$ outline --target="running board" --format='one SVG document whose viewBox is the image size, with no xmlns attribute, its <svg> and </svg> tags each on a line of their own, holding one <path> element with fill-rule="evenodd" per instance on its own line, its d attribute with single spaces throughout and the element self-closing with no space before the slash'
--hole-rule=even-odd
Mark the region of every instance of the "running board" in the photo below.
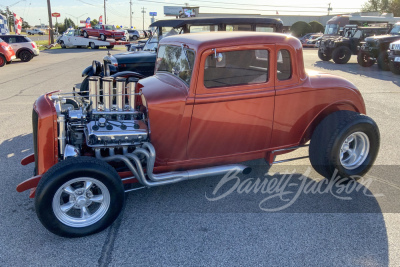
<svg viewBox="0 0 400 267">
<path fill-rule="evenodd" d="M 308 145 L 303 145 L 292 147 L 286 148 L 275 150 L 271 152 L 272 155 L 276 153 L 277 152 L 292 150 L 295 150 L 299 148 L 307 147 L 310 145 L 306 144 Z M 309 156 L 302 156 L 304 157 L 299 157 L 288 159 L 277 161 L 273 161 L 272 164 L 277 164 L 287 162 L 298 160 L 302 159 L 309 158 Z"/>
</svg>

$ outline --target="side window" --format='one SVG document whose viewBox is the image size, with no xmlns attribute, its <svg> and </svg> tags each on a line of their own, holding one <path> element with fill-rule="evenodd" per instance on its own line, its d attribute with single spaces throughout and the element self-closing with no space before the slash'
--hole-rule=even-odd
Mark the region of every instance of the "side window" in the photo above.
<svg viewBox="0 0 400 267">
<path fill-rule="evenodd" d="M 209 55 L 206 59 L 204 73 L 204 84 L 206 88 L 213 88 L 230 86 L 263 83 L 268 82 L 268 68 L 269 50 L 242 50 L 240 51 L 233 51 L 221 53 L 217 53 L 217 57 L 213 54 Z"/>
<path fill-rule="evenodd" d="M 279 50 L 277 58 L 277 76 L 278 80 L 282 80 L 281 81 L 290 79 L 292 76 L 291 60 L 290 56 L 290 52 L 287 50 Z"/>
<path fill-rule="evenodd" d="M 7 43 L 17 43 L 16 37 L 9 37 L 9 42 Z"/>
</svg>

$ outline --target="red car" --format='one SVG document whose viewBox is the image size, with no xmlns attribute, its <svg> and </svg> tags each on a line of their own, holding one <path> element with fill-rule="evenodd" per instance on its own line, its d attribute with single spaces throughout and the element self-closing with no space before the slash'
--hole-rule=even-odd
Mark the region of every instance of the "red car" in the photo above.
<svg viewBox="0 0 400 267">
<path fill-rule="evenodd" d="M 317 172 L 328 178 L 344 177 L 355 178 L 364 174 L 370 169 L 378 153 L 380 141 L 379 129 L 373 120 L 367 116 L 364 102 L 359 90 L 349 81 L 332 75 L 314 72 L 307 73 L 304 69 L 302 46 L 298 39 L 283 34 L 254 32 L 218 32 L 177 35 L 162 39 L 159 45 L 154 76 L 139 80 L 125 77 L 89 77 L 89 96 L 54 92 L 39 97 L 33 108 L 33 125 L 34 153 L 22 160 L 21 164 L 35 163 L 35 176 L 18 185 L 17 191 L 31 190 L 30 197 L 35 197 L 35 209 L 40 220 L 47 229 L 58 235 L 72 237 L 96 233 L 108 227 L 117 217 L 124 203 L 124 193 L 142 188 L 158 186 L 209 176 L 223 175 L 232 172 L 248 174 L 250 169 L 239 162 L 262 158 L 271 166 L 276 155 L 287 153 L 308 145 L 310 162 Z M 123 183 L 140 183 L 142 187 L 125 189 Z"/>
<path fill-rule="evenodd" d="M 124 36 L 125 38 L 125 32 L 120 30 L 116 30 L 116 28 L 112 25 L 103 25 L 97 24 L 99 25 L 96 25 L 92 28 L 82 28 L 81 30 L 84 37 L 87 38 L 90 36 L 98 37 L 102 40 L 104 41 L 108 38 L 111 38 L 117 40 L 121 40 Z"/>
<path fill-rule="evenodd" d="M 0 67 L 2 67 L 6 64 L 8 64 L 12 62 L 12 60 L 16 59 L 15 53 L 11 46 L 8 45 L 5 41 L 0 38 Z"/>
</svg>

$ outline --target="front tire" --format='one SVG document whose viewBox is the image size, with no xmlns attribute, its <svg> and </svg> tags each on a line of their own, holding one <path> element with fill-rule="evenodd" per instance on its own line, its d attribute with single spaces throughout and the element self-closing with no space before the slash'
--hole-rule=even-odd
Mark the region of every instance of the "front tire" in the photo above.
<svg viewBox="0 0 400 267">
<path fill-rule="evenodd" d="M 96 49 L 95 43 L 93 42 L 90 43 L 90 48 L 92 49 Z"/>
<path fill-rule="evenodd" d="M 395 64 L 394 62 L 390 61 L 389 63 L 389 67 L 392 73 L 397 74 L 395 75 L 400 75 L 400 63 Z"/>
<path fill-rule="evenodd" d="M 388 54 L 387 51 L 381 51 L 379 55 L 378 56 L 377 61 L 379 69 L 386 71 L 390 71 L 389 62 Z"/>
<path fill-rule="evenodd" d="M 369 54 L 360 51 L 357 56 L 357 61 L 360 66 L 365 67 L 371 67 L 375 62 L 375 60 L 372 60 L 369 55 Z"/>
<path fill-rule="evenodd" d="M 118 216 L 122 208 L 124 201 L 124 191 L 122 182 L 117 172 L 108 164 L 103 161 L 89 157 L 78 157 L 76 158 L 69 158 L 53 166 L 49 171 L 44 174 L 39 183 L 37 188 L 35 202 L 35 207 L 37 215 L 42 224 L 50 231 L 57 235 L 67 237 L 80 237 L 96 233 L 103 230 L 112 224 Z"/>
<path fill-rule="evenodd" d="M 88 38 L 89 36 L 87 32 L 85 30 L 83 33 L 84 38 Z"/>
<path fill-rule="evenodd" d="M 101 33 L 100 38 L 102 41 L 106 41 L 106 36 L 102 34 Z"/>
<path fill-rule="evenodd" d="M 352 53 L 350 49 L 348 47 L 344 46 L 340 46 L 340 47 L 334 49 L 333 53 L 332 54 L 333 61 L 337 64 L 345 64 L 350 60 Z"/>
<path fill-rule="evenodd" d="M 312 136 L 309 149 L 309 155 L 310 161 L 313 167 L 318 173 L 327 178 L 336 178 L 332 177 L 337 170 L 336 176 L 351 178 L 356 178 L 363 175 L 368 172 L 375 160 L 379 150 L 380 140 L 380 135 L 379 130 L 375 122 L 367 116 L 351 111 L 337 111 L 324 119 L 316 128 Z"/>
<path fill-rule="evenodd" d="M 6 63 L 6 58 L 2 55 L 0 53 L 0 67 L 3 67 Z"/>
<path fill-rule="evenodd" d="M 62 49 L 66 49 L 66 46 L 64 42 L 62 41 L 61 40 L 60 45 Z"/>
<path fill-rule="evenodd" d="M 328 61 L 332 59 L 332 55 L 324 53 L 323 52 L 319 50 L 318 52 L 318 56 L 321 60 L 326 61 Z"/>
</svg>

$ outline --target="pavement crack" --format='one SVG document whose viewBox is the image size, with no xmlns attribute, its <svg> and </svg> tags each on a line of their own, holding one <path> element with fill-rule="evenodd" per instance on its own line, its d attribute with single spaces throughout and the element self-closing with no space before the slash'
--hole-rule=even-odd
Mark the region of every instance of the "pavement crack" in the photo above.
<svg viewBox="0 0 400 267">
<path fill-rule="evenodd" d="M 119 216 L 115 222 L 113 223 L 109 229 L 107 236 L 102 248 L 101 255 L 98 261 L 98 266 L 101 267 L 109 266 L 110 263 L 112 259 L 112 253 L 114 249 L 114 244 L 118 234 L 122 221 L 123 216 L 125 209 L 125 205 L 127 204 L 124 204 L 124 207 L 123 207 Z M 125 197 L 125 202 L 123 203 L 126 203 L 126 202 L 128 198 L 126 194 Z"/>
</svg>

